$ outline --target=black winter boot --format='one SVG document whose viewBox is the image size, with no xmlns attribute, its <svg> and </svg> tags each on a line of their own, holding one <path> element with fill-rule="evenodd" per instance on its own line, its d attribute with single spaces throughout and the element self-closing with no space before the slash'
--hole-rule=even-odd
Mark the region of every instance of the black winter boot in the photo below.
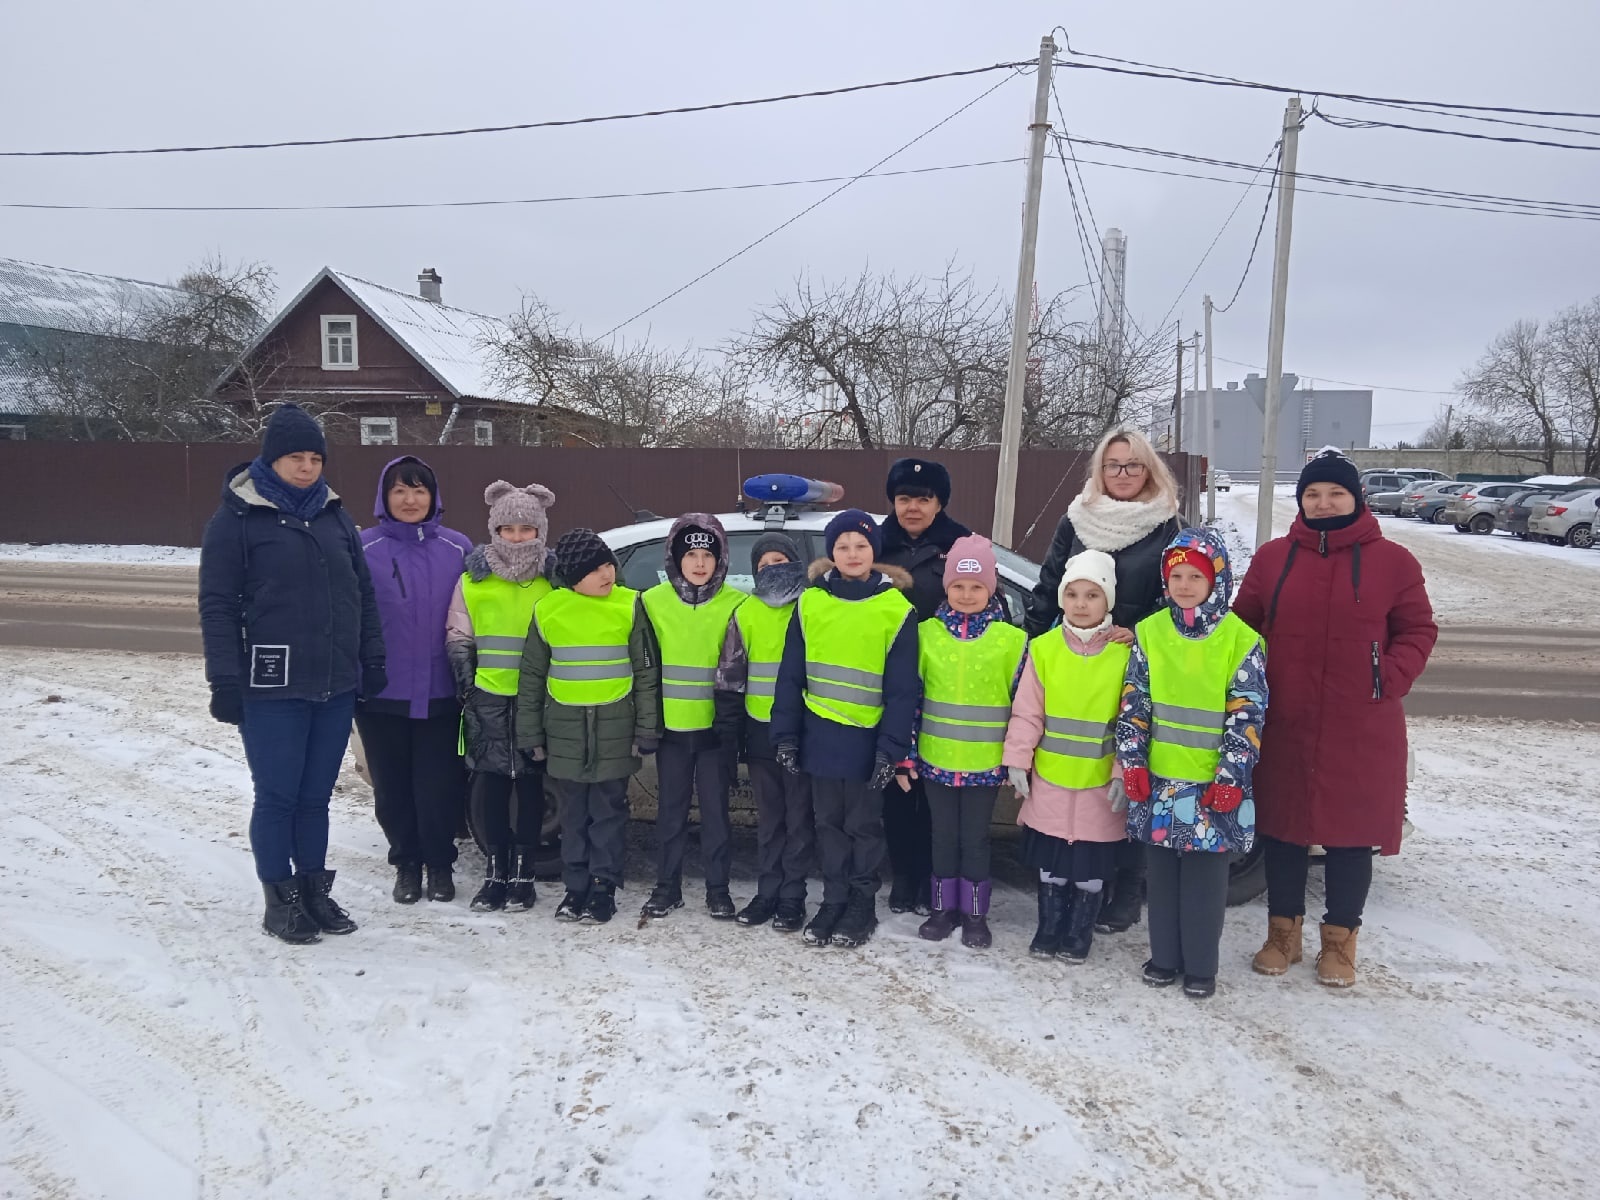
<svg viewBox="0 0 1600 1200">
<path fill-rule="evenodd" d="M 919 881 L 909 876 L 896 874 L 893 878 L 887 904 L 891 913 L 898 914 L 917 911 L 918 903 Z"/>
<path fill-rule="evenodd" d="M 331 870 L 304 872 L 296 877 L 299 887 L 302 907 L 323 933 L 346 934 L 356 931 L 358 926 L 349 916 L 331 897 L 331 889 L 337 873 Z"/>
<path fill-rule="evenodd" d="M 835 929 L 845 914 L 847 905 L 841 902 L 825 902 L 819 906 L 809 925 L 804 928 L 803 939 L 807 944 L 821 946 L 830 944 Z"/>
<path fill-rule="evenodd" d="M 1053 957 L 1060 948 L 1067 907 L 1066 885 L 1042 882 L 1038 883 L 1038 925 L 1036 933 L 1029 946 L 1029 954 L 1041 957 Z"/>
<path fill-rule="evenodd" d="M 588 891 L 576 892 L 568 890 L 554 912 L 555 920 L 569 922 L 576 922 L 582 918 L 588 899 Z"/>
<path fill-rule="evenodd" d="M 533 849 L 521 848 L 514 852 L 512 860 L 514 867 L 507 886 L 506 911 L 526 911 L 534 906 L 536 895 L 534 872 L 535 855 Z"/>
<path fill-rule="evenodd" d="M 1075 965 L 1085 962 L 1092 946 L 1096 920 L 1101 908 L 1103 893 L 1099 891 L 1091 893 L 1073 885 L 1068 889 L 1071 893 L 1063 934 L 1057 957 Z"/>
<path fill-rule="evenodd" d="M 1096 930 L 1103 933 L 1120 933 L 1139 923 L 1142 915 L 1144 888 L 1144 879 L 1140 874 L 1124 870 L 1118 870 L 1111 897 L 1104 905 L 1095 923 Z"/>
<path fill-rule="evenodd" d="M 470 906 L 473 911 L 486 912 L 503 910 L 507 902 L 508 852 L 503 850 L 489 851 L 487 856 L 484 882 L 472 900 Z"/>
<path fill-rule="evenodd" d="M 852 890 L 844 915 L 834 928 L 831 939 L 831 944 L 848 948 L 858 947 L 865 944 L 871 937 L 877 926 L 875 906 L 875 893 Z"/>
<path fill-rule="evenodd" d="M 780 899 L 777 903 L 771 927 L 781 933 L 791 933 L 799 931 L 805 923 L 805 901 L 797 899 Z"/>
<path fill-rule="evenodd" d="M 396 881 L 392 892 L 393 898 L 397 903 L 408 905 L 418 902 L 422 894 L 422 873 L 420 865 L 416 863 L 401 863 L 396 866 Z"/>
<path fill-rule="evenodd" d="M 266 905 L 262 926 L 264 932 L 288 943 L 298 945 L 320 942 L 320 933 L 317 925 L 303 909 L 297 881 L 291 879 L 273 883 L 263 883 Z"/>
<path fill-rule="evenodd" d="M 453 902 L 456 897 L 456 890 L 453 878 L 453 868 L 448 866 L 426 868 L 426 892 L 428 900 L 447 903 Z"/>
<path fill-rule="evenodd" d="M 617 908 L 615 897 L 616 885 L 595 877 L 591 882 L 589 891 L 581 919 L 583 923 L 602 924 L 609 922 L 615 915 Z"/>
<path fill-rule="evenodd" d="M 683 907 L 681 880 L 672 880 L 657 883 L 642 907 L 641 912 L 643 916 L 654 919 L 664 918 L 674 910 Z"/>
<path fill-rule="evenodd" d="M 708 886 L 706 890 L 706 903 L 709 914 L 716 920 L 731 920 L 736 918 L 736 910 L 727 886 L 717 887 Z"/>
<path fill-rule="evenodd" d="M 778 900 L 757 894 L 735 917 L 737 923 L 747 926 L 757 926 L 766 924 L 773 919 L 779 907 Z"/>
<path fill-rule="evenodd" d="M 1180 972 L 1175 969 L 1161 967 L 1156 965 L 1153 959 L 1147 959 L 1142 968 L 1142 978 L 1146 985 L 1155 988 L 1164 988 L 1170 986 L 1177 981 Z"/>
</svg>

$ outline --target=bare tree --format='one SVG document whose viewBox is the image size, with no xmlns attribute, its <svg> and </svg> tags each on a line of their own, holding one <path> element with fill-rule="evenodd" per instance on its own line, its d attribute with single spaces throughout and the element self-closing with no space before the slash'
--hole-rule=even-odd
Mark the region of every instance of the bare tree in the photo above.
<svg viewBox="0 0 1600 1200">
<path fill-rule="evenodd" d="M 1464 401 L 1512 444 L 1497 448 L 1540 465 L 1547 473 L 1554 470 L 1556 455 L 1561 446 L 1560 416 L 1551 386 L 1552 378 L 1550 347 L 1537 322 L 1519 321 L 1496 337 L 1475 366 L 1464 375 L 1459 385 Z"/>
<path fill-rule="evenodd" d="M 1548 324 L 1545 339 L 1549 360 L 1550 373 L 1560 397 L 1561 413 L 1574 448 L 1581 454 L 1581 473 L 1588 475 L 1600 474 L 1600 296 L 1590 301 L 1565 310 Z"/>
</svg>

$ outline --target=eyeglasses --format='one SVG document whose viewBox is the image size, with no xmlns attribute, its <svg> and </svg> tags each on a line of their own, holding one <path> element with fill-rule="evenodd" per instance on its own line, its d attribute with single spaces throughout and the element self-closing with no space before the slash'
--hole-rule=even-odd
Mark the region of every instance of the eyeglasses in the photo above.
<svg viewBox="0 0 1600 1200">
<path fill-rule="evenodd" d="M 1144 473 L 1146 468 L 1143 463 L 1135 462 L 1104 462 L 1103 467 L 1103 472 L 1108 475 L 1117 476 L 1136 476 Z"/>
</svg>

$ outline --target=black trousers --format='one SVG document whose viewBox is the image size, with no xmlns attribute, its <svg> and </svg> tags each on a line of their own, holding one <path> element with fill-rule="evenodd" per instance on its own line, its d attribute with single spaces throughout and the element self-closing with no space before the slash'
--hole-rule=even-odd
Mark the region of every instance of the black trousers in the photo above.
<svg viewBox="0 0 1600 1200">
<path fill-rule="evenodd" d="M 1200 977 L 1214 977 L 1218 969 L 1220 939 L 1226 908 L 1230 856 L 1226 853 L 1208 852 L 1181 853 L 1162 847 L 1146 847 L 1149 937 L 1153 965 Z"/>
<path fill-rule="evenodd" d="M 690 739 L 679 739 L 669 732 L 657 750 L 658 785 L 656 830 L 657 848 L 657 881 L 663 883 L 681 879 L 691 803 L 697 798 L 700 812 L 700 843 L 707 887 L 727 887 L 729 880 L 731 856 L 731 826 L 729 814 L 730 782 L 726 752 L 713 744 L 704 749 L 690 749 Z"/>
<path fill-rule="evenodd" d="M 880 886 L 879 871 L 886 853 L 883 811 L 883 791 L 866 782 L 813 777 L 811 782 L 818 861 L 824 884 L 823 899 L 825 903 L 844 903 L 852 890 L 876 894 Z"/>
<path fill-rule="evenodd" d="M 516 848 L 532 850 L 540 843 L 545 804 L 544 796 L 545 772 L 538 769 L 513 777 L 480 771 L 473 773 L 469 801 L 472 830 L 484 854 Z"/>
<path fill-rule="evenodd" d="M 931 874 L 941 878 L 963 878 L 975 883 L 990 879 L 990 828 L 1000 787 L 953 787 L 927 779 L 923 783 L 931 814 Z"/>
<path fill-rule="evenodd" d="M 1372 880 L 1372 849 L 1364 847 L 1325 847 L 1325 912 L 1322 923 L 1353 929 L 1360 927 Z M 1305 915 L 1305 896 L 1309 864 L 1309 848 L 1263 836 L 1268 894 L 1269 915 L 1292 918 Z"/>
<path fill-rule="evenodd" d="M 812 782 L 809 776 L 791 774 L 771 759 L 751 756 L 748 765 L 757 811 L 758 865 L 758 893 L 770 899 L 806 899 L 808 873 L 812 870 L 815 853 Z"/>
<path fill-rule="evenodd" d="M 891 870 L 895 878 L 923 884 L 932 872 L 931 831 L 932 820 L 926 791 L 923 780 L 913 778 L 910 792 L 903 792 L 893 780 L 884 790 L 882 796 L 884 833 Z"/>
<path fill-rule="evenodd" d="M 550 777 L 549 784 L 558 802 L 562 833 L 563 882 L 566 890 L 582 895 L 588 891 L 592 879 L 598 878 L 620 888 L 624 882 L 625 834 L 628 815 L 627 778 L 593 783 L 586 783 Z"/>
<path fill-rule="evenodd" d="M 357 712 L 355 717 L 373 786 L 375 814 L 389 844 L 390 864 L 417 863 L 439 868 L 452 866 L 457 857 L 455 838 L 466 790 L 466 774 L 458 751 L 459 715 L 417 719 L 394 715 Z"/>
</svg>

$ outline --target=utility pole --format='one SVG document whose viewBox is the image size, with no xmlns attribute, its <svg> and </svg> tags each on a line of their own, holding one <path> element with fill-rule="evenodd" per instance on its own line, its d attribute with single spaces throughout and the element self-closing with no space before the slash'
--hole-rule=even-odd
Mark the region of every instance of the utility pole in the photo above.
<svg viewBox="0 0 1600 1200">
<path fill-rule="evenodd" d="M 1039 212 L 1046 139 L 1049 130 L 1048 109 L 1052 68 L 1056 45 L 1049 34 L 1041 40 L 1030 141 L 1022 237 L 1000 445 L 992 531 L 993 542 L 1011 547 L 1014 527 L 1017 468 L 1023 410 Z"/>
<path fill-rule="evenodd" d="M 1185 344 L 1181 336 L 1181 322 L 1175 322 L 1176 348 L 1177 352 L 1175 382 L 1174 413 L 1174 426 L 1171 450 L 1174 454 L 1182 454 L 1182 414 L 1183 354 Z"/>
<path fill-rule="evenodd" d="M 1279 193 L 1272 285 L 1268 351 L 1264 384 L 1263 436 L 1255 545 L 1259 547 L 1272 537 L 1272 517 L 1277 457 L 1277 434 L 1282 382 L 1283 349 L 1291 231 L 1299 130 L 1302 122 L 1300 97 L 1289 98 L 1284 118 L 1282 156 L 1278 179 Z"/>
<path fill-rule="evenodd" d="M 1451 445 L 1451 426 L 1453 414 L 1453 404 L 1446 406 L 1443 441 L 1444 449 L 1445 475 L 1451 475 L 1450 465 Z"/>
<path fill-rule="evenodd" d="M 1210 294 L 1204 296 L 1205 395 L 1205 443 L 1207 466 L 1207 520 L 1214 523 L 1216 519 L 1215 450 L 1215 400 L 1213 374 L 1213 348 L 1212 327 L 1213 303 Z"/>
</svg>

